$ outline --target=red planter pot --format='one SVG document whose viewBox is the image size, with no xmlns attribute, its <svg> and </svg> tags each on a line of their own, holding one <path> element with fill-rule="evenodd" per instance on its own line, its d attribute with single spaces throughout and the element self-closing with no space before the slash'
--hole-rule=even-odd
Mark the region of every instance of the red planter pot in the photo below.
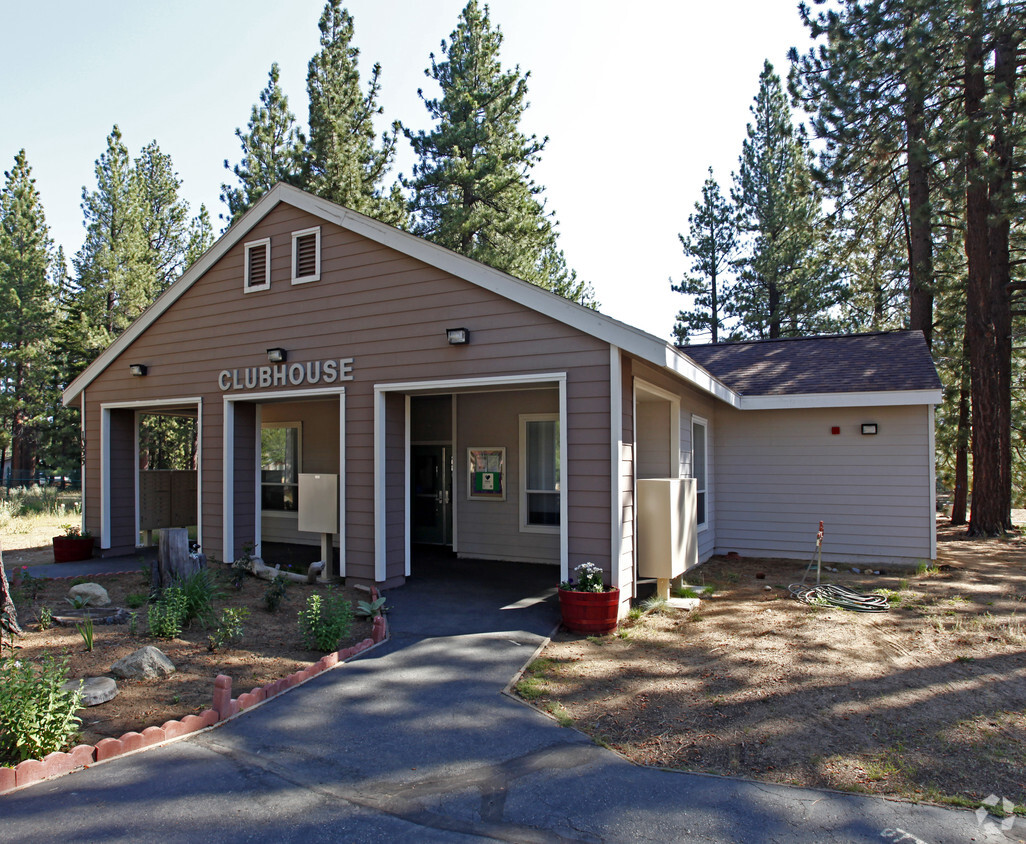
<svg viewBox="0 0 1026 844">
<path fill-rule="evenodd" d="M 93 553 L 95 537 L 73 537 L 62 536 L 53 538 L 54 559 L 55 563 L 66 563 L 91 559 Z"/>
<path fill-rule="evenodd" d="M 605 633 L 615 630 L 618 619 L 619 597 L 619 588 L 614 587 L 604 592 L 583 592 L 559 589 L 559 598 L 563 625 L 572 631 L 586 634 Z"/>
</svg>

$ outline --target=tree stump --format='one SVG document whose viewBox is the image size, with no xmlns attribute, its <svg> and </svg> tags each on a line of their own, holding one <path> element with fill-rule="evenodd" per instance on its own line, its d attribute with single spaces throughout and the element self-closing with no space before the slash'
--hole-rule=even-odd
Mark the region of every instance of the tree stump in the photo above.
<svg viewBox="0 0 1026 844">
<path fill-rule="evenodd" d="M 192 556 L 189 552 L 188 531 L 184 528 L 168 528 L 159 530 L 157 565 L 152 568 L 151 581 L 154 590 L 161 591 L 174 582 L 184 580 L 206 565 L 205 555 Z"/>
<path fill-rule="evenodd" d="M 22 631 L 18 623 L 16 608 L 10 595 L 10 589 L 2 559 L 2 545 L 0 545 L 0 643 L 2 643 L 4 631 L 13 639 L 13 635 L 20 635 Z"/>
</svg>

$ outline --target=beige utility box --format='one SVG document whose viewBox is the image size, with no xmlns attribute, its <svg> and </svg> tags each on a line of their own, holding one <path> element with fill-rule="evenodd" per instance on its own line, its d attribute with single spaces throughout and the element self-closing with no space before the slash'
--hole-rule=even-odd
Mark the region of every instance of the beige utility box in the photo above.
<svg viewBox="0 0 1026 844">
<path fill-rule="evenodd" d="M 339 507 L 338 502 L 338 474 L 327 474 L 300 473 L 299 480 L 298 530 L 322 534 L 334 534 L 338 532 Z"/>
<path fill-rule="evenodd" d="M 637 535 L 639 577 L 668 580 L 678 576 L 698 564 L 697 537 L 697 508 L 696 481 L 692 478 L 673 479 L 641 479 L 637 480 L 638 534 Z"/>
</svg>

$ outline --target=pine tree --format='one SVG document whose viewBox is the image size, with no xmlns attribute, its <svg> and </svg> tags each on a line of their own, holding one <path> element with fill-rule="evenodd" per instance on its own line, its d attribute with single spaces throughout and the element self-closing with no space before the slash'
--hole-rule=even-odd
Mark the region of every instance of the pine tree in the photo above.
<svg viewBox="0 0 1026 844">
<path fill-rule="evenodd" d="M 239 127 L 235 132 L 242 146 L 242 161 L 231 167 L 226 159 L 224 167 L 234 173 L 240 184 L 236 186 L 222 184 L 220 198 L 228 207 L 227 223 L 232 224 L 267 191 L 280 181 L 296 185 L 302 184 L 303 155 L 305 140 L 296 124 L 294 114 L 290 111 L 287 97 L 279 83 L 279 65 L 273 62 L 268 75 L 268 83 L 259 96 L 259 104 L 253 106 L 245 134 Z"/>
<path fill-rule="evenodd" d="M 380 91 L 381 65 L 374 64 L 366 93 L 362 91 L 358 66 L 359 50 L 352 43 L 354 32 L 353 19 L 338 0 L 329 0 L 319 20 L 320 50 L 309 62 L 307 81 L 309 100 L 309 142 L 306 149 L 304 180 L 307 189 L 323 197 L 393 225 L 406 225 L 405 204 L 395 186 L 385 195 L 381 186 L 392 165 L 399 126 L 397 122 L 382 136 L 378 147 L 373 120 L 383 112 L 377 101 Z"/>
<path fill-rule="evenodd" d="M 427 239 L 512 275 L 574 297 L 586 304 L 595 304 L 591 286 L 578 281 L 573 273 L 567 273 L 562 253 L 558 250 L 555 222 L 545 208 L 542 190 L 530 176 L 548 139 L 524 135 L 519 125 L 527 105 L 527 73 L 522 74 L 518 66 L 506 71 L 500 62 L 501 30 L 491 24 L 487 7 L 482 10 L 475 0 L 470 0 L 460 15 L 456 30 L 441 45 L 442 58 L 430 55 L 431 67 L 425 73 L 439 84 L 442 96 L 430 99 L 419 93 L 436 125 L 430 132 L 404 131 L 419 159 L 405 185 L 413 193 L 411 205 L 415 215 L 414 231 Z"/>
<path fill-rule="evenodd" d="M 115 125 L 107 140 L 107 148 L 95 164 L 97 187 L 91 192 L 84 188 L 82 205 L 87 238 L 74 260 L 78 290 L 74 317 L 84 319 L 86 326 L 84 341 L 94 355 L 103 349 L 118 335 L 153 301 L 158 292 L 157 272 L 148 252 L 149 247 L 144 226 L 143 202 L 135 172 L 119 128 Z"/>
<path fill-rule="evenodd" d="M 38 432 L 46 417 L 50 340 L 54 314 L 54 299 L 50 276 L 52 245 L 39 194 L 24 149 L 15 156 L 14 168 L 4 173 L 5 181 L 0 198 L 0 355 L 0 396 L 4 424 L 12 452 L 12 471 L 15 479 L 29 480 L 35 473 Z"/>
<path fill-rule="evenodd" d="M 702 187 L 702 199 L 695 203 L 695 212 L 688 217 L 689 231 L 687 236 L 678 235 L 685 255 L 691 259 L 691 273 L 678 284 L 671 283 L 671 290 L 692 297 L 693 310 L 678 312 L 674 329 L 675 340 L 684 345 L 694 336 L 708 334 L 712 343 L 717 343 L 724 325 L 722 317 L 724 296 L 723 276 L 729 265 L 737 244 L 737 226 L 734 210 L 724 197 L 710 167 L 708 177 Z"/>
<path fill-rule="evenodd" d="M 820 333 L 836 328 L 828 310 L 839 302 L 842 292 L 822 239 L 821 198 L 811 179 L 809 152 L 803 134 L 795 130 L 780 80 L 767 60 L 760 76 L 759 90 L 751 109 L 754 121 L 748 125 L 732 196 L 742 236 L 740 255 L 733 263 L 737 278 L 727 313 L 738 319 L 740 332 L 747 337 L 772 338 Z"/>
</svg>

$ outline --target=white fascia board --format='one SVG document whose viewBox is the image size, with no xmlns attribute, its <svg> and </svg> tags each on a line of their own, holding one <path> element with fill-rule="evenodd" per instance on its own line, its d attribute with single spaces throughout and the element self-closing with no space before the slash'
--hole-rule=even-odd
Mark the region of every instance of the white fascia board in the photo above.
<svg viewBox="0 0 1026 844">
<path fill-rule="evenodd" d="M 266 194 L 232 227 L 205 252 L 187 271 L 159 296 L 118 338 L 69 384 L 62 394 L 62 400 L 65 406 L 72 406 L 86 386 L 135 341 L 154 322 L 166 311 L 203 275 L 235 245 L 241 240 L 280 202 L 279 185 Z"/>
<path fill-rule="evenodd" d="M 842 408 L 941 404 L 942 394 L 940 390 L 909 390 L 907 391 L 894 391 L 808 394 L 777 396 L 751 396 L 741 397 L 740 410 L 800 409 L 823 408 Z"/>
</svg>

